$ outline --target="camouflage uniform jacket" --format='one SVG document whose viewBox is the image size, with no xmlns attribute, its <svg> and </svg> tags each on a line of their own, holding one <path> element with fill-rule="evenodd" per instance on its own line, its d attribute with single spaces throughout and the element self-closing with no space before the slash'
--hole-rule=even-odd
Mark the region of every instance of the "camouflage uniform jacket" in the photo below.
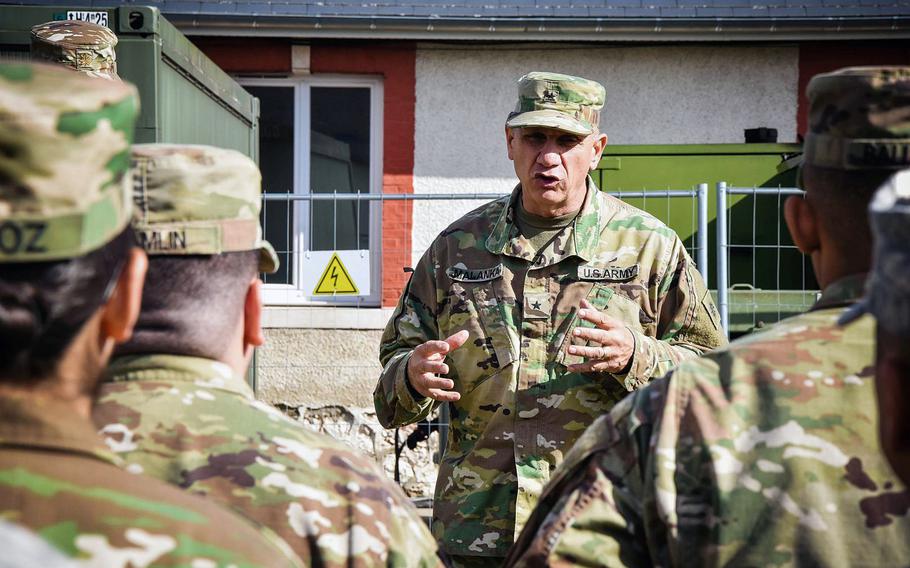
<svg viewBox="0 0 910 568">
<path fill-rule="evenodd" d="M 32 531 L 16 524 L 6 522 L 0 519 L 0 549 L 3 553 L 0 557 L 0 568 L 22 568 L 29 567 L 54 568 L 80 568 L 76 561 L 65 556 L 59 551 Z"/>
<path fill-rule="evenodd" d="M 119 460 L 107 450 L 89 420 L 76 416 L 71 407 L 38 397 L 0 396 L 0 518 L 31 529 L 66 555 L 80 560 L 84 565 L 111 568 L 140 568 L 148 566 L 217 566 L 276 567 L 303 566 L 282 541 L 269 532 L 264 532 L 222 508 L 160 482 L 120 469 Z"/>
<path fill-rule="evenodd" d="M 677 234 L 651 216 L 597 190 L 589 178 L 587 196 L 578 217 L 536 256 L 514 223 L 519 189 L 462 217 L 440 234 L 420 261 L 383 336 L 380 355 L 384 368 L 373 397 L 379 418 L 386 427 L 415 422 L 428 416 L 435 406 L 432 399 L 415 400 L 405 374 L 411 349 L 430 339 L 440 339 L 464 329 L 471 333 L 467 343 L 447 359 L 460 401 L 451 405 L 451 427 L 437 482 L 433 531 L 449 554 L 504 557 L 513 540 L 515 527 L 521 528 L 554 469 L 584 429 L 630 391 L 679 363 L 725 342 L 712 300 Z M 567 352 L 581 299 L 586 298 L 605 313 L 622 319 L 635 334 L 635 352 L 627 375 L 567 373 L 566 366 L 583 360 Z"/>
<path fill-rule="evenodd" d="M 428 530 L 399 488 L 367 457 L 288 418 L 270 405 L 256 401 L 249 386 L 225 364 L 208 359 L 169 355 L 148 355 L 114 358 L 107 372 L 112 382 L 104 382 L 93 419 L 108 443 L 131 467 L 140 468 L 145 473 L 227 504 L 280 534 L 310 566 L 381 566 L 404 567 L 437 566 L 436 546 Z"/>
<path fill-rule="evenodd" d="M 837 318 L 862 289 L 863 277 L 851 277 L 827 287 L 819 303 L 809 312 L 752 335 L 697 360 L 686 362 L 668 376 L 634 393 L 586 431 L 546 491 L 539 508 L 516 543 L 509 565 L 714 566 L 907 566 L 910 562 L 910 492 L 898 481 L 879 450 L 873 373 L 875 324 L 869 316 L 846 328 L 837 327 Z"/>
</svg>

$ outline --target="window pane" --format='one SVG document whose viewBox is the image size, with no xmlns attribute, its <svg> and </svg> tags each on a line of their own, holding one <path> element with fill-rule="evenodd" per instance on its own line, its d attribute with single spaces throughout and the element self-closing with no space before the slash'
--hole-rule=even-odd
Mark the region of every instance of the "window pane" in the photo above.
<svg viewBox="0 0 910 568">
<path fill-rule="evenodd" d="M 310 176 L 311 193 L 369 193 L 370 149 L 370 88 L 311 87 Z M 356 250 L 369 248 L 369 202 L 339 201 L 314 201 L 311 213 L 311 250 Z"/>
<path fill-rule="evenodd" d="M 258 87 L 246 86 L 249 92 L 260 99 L 260 167 L 263 179 L 263 191 L 267 193 L 289 194 L 294 192 L 294 87 Z M 269 201 L 264 204 L 261 216 L 265 237 L 277 251 L 281 265 L 279 271 L 273 275 L 265 275 L 265 283 L 293 284 L 291 277 L 293 257 L 291 253 L 293 224 L 293 201 Z"/>
</svg>

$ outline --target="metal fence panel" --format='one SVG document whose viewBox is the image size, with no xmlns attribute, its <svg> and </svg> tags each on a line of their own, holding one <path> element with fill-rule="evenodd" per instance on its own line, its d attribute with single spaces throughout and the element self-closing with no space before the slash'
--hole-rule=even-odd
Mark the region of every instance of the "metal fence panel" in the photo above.
<svg viewBox="0 0 910 568">
<path fill-rule="evenodd" d="M 717 254 L 717 302 L 723 326 L 729 335 L 737 336 L 804 311 L 815 302 L 818 286 L 810 265 L 792 242 L 783 219 L 783 204 L 787 197 L 805 195 L 801 189 L 789 187 L 764 188 L 728 187 L 724 181 L 717 184 L 717 238 L 715 243 Z"/>
</svg>

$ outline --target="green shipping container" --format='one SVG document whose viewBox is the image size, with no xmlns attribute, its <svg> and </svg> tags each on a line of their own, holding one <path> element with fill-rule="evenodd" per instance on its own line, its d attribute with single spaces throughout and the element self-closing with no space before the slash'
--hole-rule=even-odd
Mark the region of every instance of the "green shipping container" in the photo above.
<svg viewBox="0 0 910 568">
<path fill-rule="evenodd" d="M 716 183 L 724 180 L 731 187 L 795 187 L 796 170 L 791 159 L 803 151 L 799 144 L 712 144 L 705 145 L 608 145 L 593 177 L 602 190 L 621 196 L 623 191 L 648 191 L 653 197 L 625 199 L 630 203 L 651 213 L 675 229 L 687 246 L 694 247 L 697 219 L 694 199 L 660 197 L 660 189 L 695 189 L 700 182 L 708 184 L 709 287 L 716 288 Z M 749 196 L 729 195 L 728 200 L 729 229 L 730 309 L 731 335 L 738 335 L 802 311 L 815 301 L 817 285 L 810 264 L 793 246 L 782 215 L 783 196 Z"/>
<path fill-rule="evenodd" d="M 0 56 L 28 59 L 30 27 L 51 20 L 84 19 L 105 25 L 117 34 L 118 75 L 139 87 L 142 107 L 137 127 L 136 143 L 181 143 L 206 144 L 237 150 L 258 161 L 259 102 L 207 57 L 153 7 L 133 6 L 106 9 L 41 6 L 7 6 L 0 6 Z"/>
</svg>

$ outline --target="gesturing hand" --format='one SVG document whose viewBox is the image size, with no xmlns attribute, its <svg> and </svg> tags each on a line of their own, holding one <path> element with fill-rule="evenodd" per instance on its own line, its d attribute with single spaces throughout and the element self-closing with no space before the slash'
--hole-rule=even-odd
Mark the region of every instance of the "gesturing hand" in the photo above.
<svg viewBox="0 0 910 568">
<path fill-rule="evenodd" d="M 622 321 L 600 312 L 588 300 L 582 300 L 581 307 L 577 315 L 582 319 L 595 324 L 596 328 L 588 328 L 576 327 L 573 331 L 573 336 L 596 344 L 591 346 L 583 346 L 569 345 L 569 354 L 582 356 L 588 360 L 583 363 L 569 365 L 568 370 L 572 372 L 607 372 L 616 373 L 625 370 L 634 352 L 634 335 Z"/>
<path fill-rule="evenodd" d="M 450 379 L 437 376 L 449 373 L 449 368 L 444 362 L 445 356 L 452 351 L 460 347 L 467 341 L 469 334 L 467 330 L 463 330 L 443 340 L 435 340 L 426 342 L 415 348 L 408 361 L 407 370 L 408 379 L 415 390 L 422 395 L 439 401 L 452 402 L 459 400 L 461 395 L 457 392 L 450 390 L 454 388 L 454 382 Z"/>
</svg>

